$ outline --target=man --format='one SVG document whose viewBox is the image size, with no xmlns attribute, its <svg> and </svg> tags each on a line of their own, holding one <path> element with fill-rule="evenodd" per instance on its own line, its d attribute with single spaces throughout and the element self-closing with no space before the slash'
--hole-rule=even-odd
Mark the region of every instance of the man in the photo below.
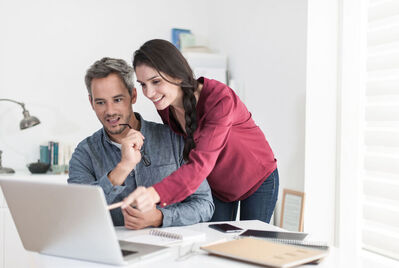
<svg viewBox="0 0 399 268">
<path fill-rule="evenodd" d="M 88 70 L 85 77 L 85 81 L 89 96 L 90 103 L 103 127 L 91 136 L 79 143 L 72 156 L 70 162 L 68 183 L 74 183 L 98 185 L 103 188 L 108 204 L 121 201 L 134 190 L 138 187 L 143 186 L 148 187 L 158 182 L 180 167 L 183 162 L 182 154 L 184 141 L 170 130 L 168 126 L 144 120 L 139 113 L 134 113 L 132 105 L 136 102 L 137 93 L 133 83 L 133 69 L 121 59 L 103 58 L 92 65 Z M 160 227 L 187 225 L 210 220 L 214 210 L 209 184 L 205 181 L 195 193 L 182 202 L 162 208 L 153 207 L 151 211 L 144 213 L 133 207 L 110 210 L 114 225 L 123 225 L 127 228 L 134 229 L 141 229 L 149 226 Z"/>
</svg>

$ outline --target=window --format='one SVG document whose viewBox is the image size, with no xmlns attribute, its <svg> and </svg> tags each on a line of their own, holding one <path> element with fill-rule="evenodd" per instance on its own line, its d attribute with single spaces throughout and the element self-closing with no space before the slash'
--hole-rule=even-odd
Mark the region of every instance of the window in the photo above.
<svg viewBox="0 0 399 268">
<path fill-rule="evenodd" d="M 361 173 L 363 185 L 362 231 L 361 238 L 363 248 L 399 260 L 399 0 L 370 0 L 368 8 L 367 53 L 367 81 L 365 93 L 363 134 L 364 138 L 364 149 L 361 161 L 363 162 Z"/>
</svg>

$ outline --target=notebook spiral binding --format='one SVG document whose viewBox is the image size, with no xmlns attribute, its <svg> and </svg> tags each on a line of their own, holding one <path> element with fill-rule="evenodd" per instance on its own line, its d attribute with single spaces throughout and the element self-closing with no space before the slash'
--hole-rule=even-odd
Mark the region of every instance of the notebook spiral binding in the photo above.
<svg viewBox="0 0 399 268">
<path fill-rule="evenodd" d="M 282 239 L 270 238 L 266 238 L 266 240 L 273 242 L 284 244 L 288 244 L 302 246 L 315 248 L 324 250 L 328 250 L 329 248 L 328 244 L 324 242 L 319 241 L 315 241 L 297 240 Z"/>
<path fill-rule="evenodd" d="M 173 233 L 167 232 L 160 230 L 153 229 L 149 231 L 149 234 L 152 235 L 158 236 L 171 239 L 179 240 L 183 240 L 183 236 L 182 235 Z"/>
</svg>

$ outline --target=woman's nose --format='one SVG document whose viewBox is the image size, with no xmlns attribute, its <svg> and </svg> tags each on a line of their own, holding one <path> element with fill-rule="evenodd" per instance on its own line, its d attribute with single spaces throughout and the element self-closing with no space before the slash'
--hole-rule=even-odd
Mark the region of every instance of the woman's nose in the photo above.
<svg viewBox="0 0 399 268">
<path fill-rule="evenodd" d="M 152 98 L 155 94 L 155 90 L 152 89 L 154 88 L 148 87 L 147 88 L 143 90 L 144 95 L 148 98 Z"/>
</svg>

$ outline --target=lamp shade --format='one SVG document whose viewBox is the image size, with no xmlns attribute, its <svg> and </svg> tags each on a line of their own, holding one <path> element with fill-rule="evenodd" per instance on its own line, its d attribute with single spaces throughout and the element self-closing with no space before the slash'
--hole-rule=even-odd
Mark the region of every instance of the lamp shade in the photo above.
<svg viewBox="0 0 399 268">
<path fill-rule="evenodd" d="M 29 112 L 26 110 L 25 109 L 23 113 L 24 117 L 20 123 L 20 129 L 22 130 L 36 125 L 40 124 L 40 120 L 36 117 L 34 116 L 30 116 Z"/>
<path fill-rule="evenodd" d="M 24 118 L 21 120 L 20 124 L 20 128 L 21 130 L 32 127 L 36 125 L 40 124 L 40 120 L 36 117 L 34 116 L 30 116 L 29 112 L 25 109 L 25 104 L 21 102 L 18 102 L 14 100 L 10 99 L 0 99 L 0 101 L 4 101 L 16 103 L 22 107 L 23 111 Z M 0 149 L 0 174 L 8 173 L 12 173 L 16 172 L 14 170 L 10 168 L 2 167 L 2 158 L 1 156 L 2 152 Z"/>
</svg>

